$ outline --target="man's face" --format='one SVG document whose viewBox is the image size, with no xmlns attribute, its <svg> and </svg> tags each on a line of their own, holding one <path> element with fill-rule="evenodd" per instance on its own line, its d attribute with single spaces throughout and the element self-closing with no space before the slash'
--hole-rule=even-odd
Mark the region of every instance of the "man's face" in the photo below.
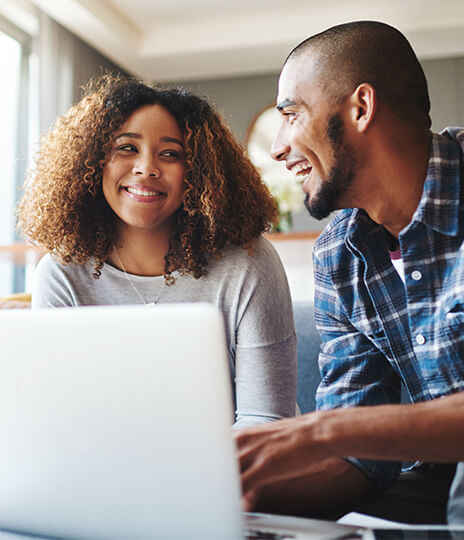
<svg viewBox="0 0 464 540">
<path fill-rule="evenodd" d="M 353 149 L 346 140 L 343 116 L 343 105 L 330 98 L 320 83 L 314 53 L 307 53 L 288 61 L 284 67 L 280 76 L 277 106 L 282 116 L 282 123 L 271 150 L 272 158 L 285 162 L 288 169 L 292 171 L 302 183 L 303 190 L 306 194 L 305 205 L 312 216 L 320 220 L 329 215 L 332 210 L 350 206 L 349 201 L 350 188 L 356 174 L 356 161 Z"/>
</svg>

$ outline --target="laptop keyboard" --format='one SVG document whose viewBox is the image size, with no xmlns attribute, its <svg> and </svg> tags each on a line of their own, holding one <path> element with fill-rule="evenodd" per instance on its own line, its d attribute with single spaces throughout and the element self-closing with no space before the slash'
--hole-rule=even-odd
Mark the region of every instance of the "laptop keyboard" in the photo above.
<svg viewBox="0 0 464 540">
<path fill-rule="evenodd" d="M 262 530 L 248 529 L 246 532 L 246 540 L 285 540 L 294 539 L 297 537 L 292 534 L 285 534 L 271 532 Z"/>
</svg>

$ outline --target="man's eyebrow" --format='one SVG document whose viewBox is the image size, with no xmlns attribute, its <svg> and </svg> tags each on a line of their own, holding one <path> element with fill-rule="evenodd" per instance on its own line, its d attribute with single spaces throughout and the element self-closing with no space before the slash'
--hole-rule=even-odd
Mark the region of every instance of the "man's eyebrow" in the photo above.
<svg viewBox="0 0 464 540">
<path fill-rule="evenodd" d="M 281 102 L 276 105 L 276 109 L 279 111 L 281 111 L 285 108 L 290 106 L 294 106 L 296 103 L 295 101 L 287 99 Z"/>
</svg>

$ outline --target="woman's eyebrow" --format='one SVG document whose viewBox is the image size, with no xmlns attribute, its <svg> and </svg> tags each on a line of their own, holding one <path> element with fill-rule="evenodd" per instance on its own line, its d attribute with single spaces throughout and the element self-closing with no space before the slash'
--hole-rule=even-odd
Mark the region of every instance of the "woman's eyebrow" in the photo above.
<svg viewBox="0 0 464 540">
<path fill-rule="evenodd" d="M 117 140 L 122 137 L 126 137 L 140 139 L 142 138 L 142 135 L 137 133 L 129 132 L 119 133 L 115 138 L 115 140 Z M 182 141 L 178 139 L 173 137 L 165 136 L 166 137 L 161 137 L 161 141 L 166 142 L 172 142 L 177 144 L 183 147 L 184 145 Z"/>
<path fill-rule="evenodd" d="M 164 142 L 172 142 L 177 144 L 183 147 L 184 146 L 183 142 L 178 139 L 173 137 L 165 136 L 166 137 L 161 137 L 161 140 Z"/>
<path fill-rule="evenodd" d="M 141 135 L 137 133 L 127 132 L 123 133 L 121 133 L 116 136 L 115 139 L 116 140 L 122 137 L 141 138 Z"/>
</svg>

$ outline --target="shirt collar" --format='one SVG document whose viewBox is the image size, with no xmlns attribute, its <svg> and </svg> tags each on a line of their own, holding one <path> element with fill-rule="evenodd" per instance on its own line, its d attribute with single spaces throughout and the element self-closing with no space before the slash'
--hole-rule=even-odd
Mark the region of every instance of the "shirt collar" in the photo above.
<svg viewBox="0 0 464 540">
<path fill-rule="evenodd" d="M 387 232 L 384 227 L 374 222 L 363 209 L 354 209 L 349 219 L 345 237 L 345 241 L 349 247 L 355 254 L 359 251 L 363 251 L 364 250 L 363 246 L 372 245 L 385 246 L 385 253 L 386 251 L 386 245 Z"/>
<path fill-rule="evenodd" d="M 438 232 L 456 237 L 459 232 L 460 187 L 460 180 L 462 164 L 462 149 L 457 141 L 456 132 L 449 128 L 438 134 L 432 133 L 430 157 L 422 195 L 418 206 L 410 223 L 419 221 Z"/>
</svg>

